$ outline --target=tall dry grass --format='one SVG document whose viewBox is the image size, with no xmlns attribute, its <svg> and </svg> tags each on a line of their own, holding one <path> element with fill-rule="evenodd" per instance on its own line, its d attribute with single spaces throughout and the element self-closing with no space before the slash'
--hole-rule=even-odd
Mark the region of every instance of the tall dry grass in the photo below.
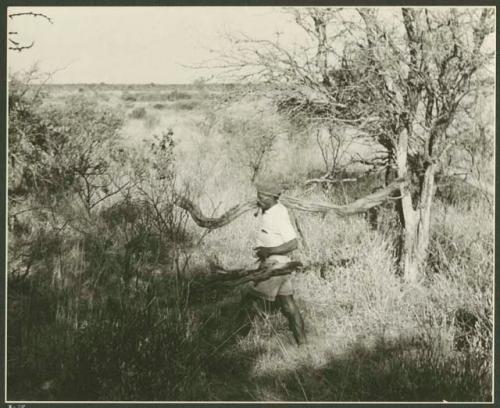
<svg viewBox="0 0 500 408">
<path fill-rule="evenodd" d="M 80 230 L 70 229 L 61 234 L 47 213 L 21 216 L 9 234 L 24 238 L 10 241 L 9 254 L 22 254 L 11 265 L 8 293 L 8 398 L 13 400 L 288 401 L 488 401 L 492 400 L 493 216 L 478 201 L 473 205 L 436 201 L 426 282 L 418 285 L 405 285 L 396 274 L 393 243 L 397 222 L 389 205 L 379 213 L 379 227 L 375 230 L 362 215 L 349 218 L 295 212 L 304 237 L 295 257 L 308 265 L 304 273 L 292 275 L 296 298 L 305 320 L 309 344 L 296 348 L 283 316 L 273 311 L 255 322 L 249 336 L 239 340 L 234 335 L 233 319 L 238 309 L 241 289 L 210 289 L 205 285 L 210 259 L 215 258 L 227 267 L 250 266 L 257 221 L 250 212 L 222 229 L 209 232 L 199 229 L 186 215 L 169 204 L 169 188 L 162 196 L 130 194 L 101 206 L 90 218 L 76 205 L 62 201 L 51 210 L 59 221 L 69 216 Z M 177 114 L 170 109 L 147 111 L 159 119 L 148 127 L 129 119 L 119 133 L 154 142 L 153 135 L 172 128 L 175 182 L 196 200 L 206 214 L 218 214 L 255 193 L 246 170 L 231 158 L 233 145 L 226 144 L 215 120 L 207 129 L 192 122 L 214 118 L 201 109 Z M 344 185 L 328 189 L 301 185 L 314 170 L 321 170 L 311 145 L 285 134 L 277 142 L 277 154 L 267 170 L 289 184 L 288 193 L 298 197 L 345 202 L 359 197 L 373 188 L 374 179 L 355 186 Z M 153 185 L 142 194 L 163 191 Z M 164 204 L 159 213 L 153 205 Z M 300 151 L 310 152 L 297 160 Z M 29 266 L 27 275 L 18 272 Z"/>
</svg>

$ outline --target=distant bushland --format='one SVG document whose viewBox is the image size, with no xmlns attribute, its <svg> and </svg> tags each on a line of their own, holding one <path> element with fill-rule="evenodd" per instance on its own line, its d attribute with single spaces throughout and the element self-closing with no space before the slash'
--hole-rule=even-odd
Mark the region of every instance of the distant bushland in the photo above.
<svg viewBox="0 0 500 408">
<path fill-rule="evenodd" d="M 126 92 L 122 95 L 122 99 L 128 101 L 149 102 L 153 102 L 185 100 L 191 99 L 192 97 L 191 93 L 175 90 L 167 93 L 165 92 Z"/>
</svg>

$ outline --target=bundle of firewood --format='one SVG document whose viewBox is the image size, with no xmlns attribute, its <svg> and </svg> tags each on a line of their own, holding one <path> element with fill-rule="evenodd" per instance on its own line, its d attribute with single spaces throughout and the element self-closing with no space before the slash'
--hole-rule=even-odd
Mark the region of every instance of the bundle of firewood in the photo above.
<svg viewBox="0 0 500 408">
<path fill-rule="evenodd" d="M 264 265 L 260 266 L 256 269 L 234 269 L 230 270 L 214 263 L 209 264 L 212 272 L 210 281 L 212 284 L 233 287 L 252 281 L 256 282 L 268 279 L 273 276 L 283 275 L 292 273 L 294 271 L 298 271 L 302 272 L 304 268 L 302 263 L 297 261 L 292 261 L 287 263 L 274 265 Z"/>
</svg>

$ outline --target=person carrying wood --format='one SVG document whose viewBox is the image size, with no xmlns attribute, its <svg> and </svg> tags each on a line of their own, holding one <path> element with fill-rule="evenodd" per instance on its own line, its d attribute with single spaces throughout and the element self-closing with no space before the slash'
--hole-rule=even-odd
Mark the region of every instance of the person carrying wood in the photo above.
<svg viewBox="0 0 500 408">
<path fill-rule="evenodd" d="M 291 261 L 288 255 L 298 247 L 297 237 L 291 222 L 287 208 L 282 204 L 278 200 L 282 190 L 277 183 L 272 181 L 261 181 L 256 184 L 258 205 L 261 211 L 260 224 L 257 240 L 257 247 L 253 248 L 255 255 L 259 262 L 261 267 L 276 268 Z M 243 296 L 240 312 L 238 318 L 240 328 L 237 334 L 245 336 L 251 328 L 251 322 L 256 314 L 260 314 L 277 304 L 288 321 L 289 326 L 298 345 L 306 343 L 306 338 L 303 319 L 293 297 L 294 292 L 290 276 L 286 275 L 274 276 L 248 287 L 246 292 Z"/>
</svg>

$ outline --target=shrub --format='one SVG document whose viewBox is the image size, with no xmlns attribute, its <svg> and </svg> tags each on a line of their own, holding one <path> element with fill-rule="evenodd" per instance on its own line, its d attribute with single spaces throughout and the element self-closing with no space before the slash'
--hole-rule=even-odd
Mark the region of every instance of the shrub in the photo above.
<svg viewBox="0 0 500 408">
<path fill-rule="evenodd" d="M 150 130 L 156 127 L 160 124 L 160 118 L 155 114 L 148 114 L 144 119 L 144 125 L 146 129 Z"/>
<path fill-rule="evenodd" d="M 176 100 L 184 100 L 191 99 L 192 97 L 192 95 L 186 92 L 179 91 L 177 90 L 173 90 L 169 95 L 168 99 L 171 100 L 175 101 Z"/>
<path fill-rule="evenodd" d="M 131 101 L 135 102 L 138 101 L 142 102 L 163 101 L 169 101 L 188 100 L 192 98 L 192 95 L 189 93 L 175 90 L 168 93 L 164 92 L 136 92 L 132 94 L 126 93 L 122 95 L 122 99 L 126 101 Z"/>
<path fill-rule="evenodd" d="M 95 101 L 80 97 L 74 97 L 62 107 L 48 105 L 44 107 L 36 97 L 29 97 L 30 93 L 14 82 L 10 89 L 9 118 L 9 196 L 18 198 L 36 195 L 39 200 L 45 199 L 52 202 L 56 196 L 70 192 L 77 193 L 87 207 L 91 207 L 104 192 L 105 187 L 92 187 L 104 178 L 110 166 L 110 157 L 116 158 L 120 155 L 119 148 L 120 136 L 118 131 L 122 125 L 122 118 L 109 109 L 95 104 Z"/>
<path fill-rule="evenodd" d="M 145 107 L 137 107 L 130 112 L 129 116 L 133 119 L 142 119 L 146 117 L 147 112 Z"/>
<path fill-rule="evenodd" d="M 494 269 L 494 234 L 492 225 L 488 221 L 487 212 L 482 207 L 478 206 L 473 211 L 466 213 L 451 206 L 436 205 L 434 225 L 431 231 L 431 249 L 428 262 L 430 273 L 439 273 L 448 276 L 458 270 L 462 271 L 465 287 L 473 287 L 477 285 L 486 289 L 491 287 L 491 279 Z"/>
<path fill-rule="evenodd" d="M 125 93 L 122 94 L 122 98 L 124 101 L 131 102 L 136 102 L 137 100 L 137 98 L 135 94 Z"/>
<path fill-rule="evenodd" d="M 221 127 L 221 132 L 226 138 L 230 151 L 229 156 L 248 171 L 250 180 L 253 182 L 261 173 L 267 169 L 271 158 L 275 155 L 275 144 L 281 129 L 279 123 L 268 118 L 260 118 L 260 121 L 253 118 L 227 117 L 223 121 Z"/>
<path fill-rule="evenodd" d="M 173 109 L 178 110 L 192 110 L 196 108 L 200 105 L 200 102 L 198 101 L 186 101 L 188 102 L 182 101 L 178 101 L 180 102 L 176 102 L 171 105 Z"/>
<path fill-rule="evenodd" d="M 456 206 L 462 206 L 466 211 L 470 211 L 473 206 L 483 201 L 484 199 L 484 193 L 468 184 L 464 181 L 451 178 L 441 177 L 440 184 L 436 191 L 436 197 L 444 204 Z"/>
<path fill-rule="evenodd" d="M 202 355 L 192 354 L 186 346 L 192 341 L 201 342 L 190 312 L 183 309 L 185 292 L 181 267 L 177 265 L 179 245 L 191 240 L 185 231 L 186 214 L 175 206 L 175 181 L 172 132 L 156 137 L 147 148 L 121 150 L 117 131 L 121 121 L 111 113 L 84 100 L 74 101 L 70 106 L 40 108 L 23 100 L 19 94 L 10 94 L 20 99 L 11 105 L 13 145 L 10 160 L 19 172 L 11 185 L 11 199 L 32 208 L 27 212 L 10 204 L 8 325 L 9 329 L 8 363 L 8 395 L 14 399 L 185 399 L 203 389 L 202 372 L 190 369 L 192 363 L 199 367 Z M 153 282 L 152 270 L 159 270 L 173 282 Z M 194 386 L 178 378 L 192 378 L 199 386 Z M 66 185 L 60 182 L 71 176 Z"/>
</svg>

